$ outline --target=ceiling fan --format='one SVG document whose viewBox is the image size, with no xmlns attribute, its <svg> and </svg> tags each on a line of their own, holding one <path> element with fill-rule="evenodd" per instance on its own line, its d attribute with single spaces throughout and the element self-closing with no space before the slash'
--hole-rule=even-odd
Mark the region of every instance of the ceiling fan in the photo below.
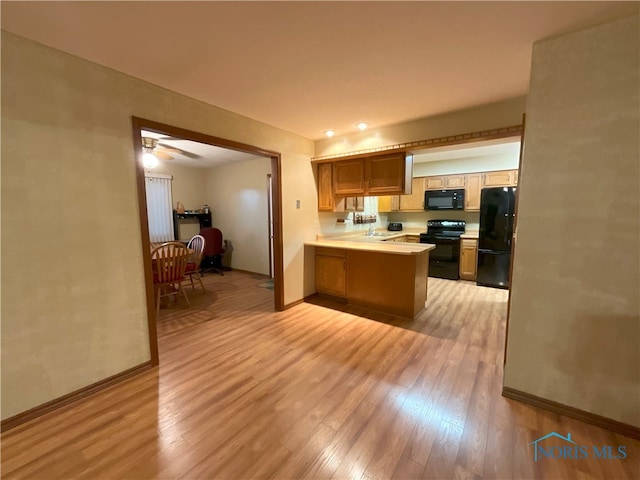
<svg viewBox="0 0 640 480">
<path fill-rule="evenodd" d="M 158 142 L 158 139 L 142 136 L 143 153 L 149 153 L 165 160 L 172 160 L 175 158 L 170 153 L 182 155 L 192 159 L 200 158 L 200 155 L 195 154 L 182 149 L 177 148 L 164 144 Z"/>
</svg>

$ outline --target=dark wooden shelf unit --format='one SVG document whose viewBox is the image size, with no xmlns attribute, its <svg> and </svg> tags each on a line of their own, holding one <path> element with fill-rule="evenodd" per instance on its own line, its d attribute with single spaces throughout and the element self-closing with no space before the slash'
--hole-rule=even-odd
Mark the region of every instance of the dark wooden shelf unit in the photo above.
<svg viewBox="0 0 640 480">
<path fill-rule="evenodd" d="M 180 240 L 179 235 L 180 237 L 179 226 L 181 220 L 197 219 L 199 221 L 200 229 L 212 226 L 212 222 L 211 213 L 191 213 L 187 212 L 183 213 L 178 213 L 175 209 L 173 212 L 174 234 L 174 238 L 176 241 Z"/>
</svg>

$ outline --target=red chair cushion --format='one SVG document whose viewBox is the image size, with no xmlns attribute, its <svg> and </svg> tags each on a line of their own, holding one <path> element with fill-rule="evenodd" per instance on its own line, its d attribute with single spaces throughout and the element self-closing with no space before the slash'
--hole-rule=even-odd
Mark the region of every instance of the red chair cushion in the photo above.
<svg viewBox="0 0 640 480">
<path fill-rule="evenodd" d="M 187 273 L 195 271 L 197 269 L 197 265 L 195 263 L 189 262 L 186 266 L 185 273 Z"/>
</svg>

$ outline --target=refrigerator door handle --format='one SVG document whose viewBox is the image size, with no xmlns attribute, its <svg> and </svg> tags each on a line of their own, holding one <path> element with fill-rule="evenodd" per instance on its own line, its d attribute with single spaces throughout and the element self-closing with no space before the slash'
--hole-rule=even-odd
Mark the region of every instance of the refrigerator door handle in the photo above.
<svg viewBox="0 0 640 480">
<path fill-rule="evenodd" d="M 505 217 L 507 217 L 506 227 L 504 231 L 504 242 L 506 245 L 510 245 L 509 230 L 510 232 L 509 224 L 510 226 L 510 219 L 508 214 L 505 214 Z"/>
</svg>

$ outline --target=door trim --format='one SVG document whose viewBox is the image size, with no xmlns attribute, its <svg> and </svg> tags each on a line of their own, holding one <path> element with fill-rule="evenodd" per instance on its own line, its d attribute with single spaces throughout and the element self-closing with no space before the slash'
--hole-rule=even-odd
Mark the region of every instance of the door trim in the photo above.
<svg viewBox="0 0 640 480">
<path fill-rule="evenodd" d="M 144 169 L 142 159 L 142 142 L 140 132 L 144 129 L 207 144 L 270 158 L 273 192 L 273 200 L 272 209 L 273 213 L 274 259 L 274 301 L 275 311 L 284 311 L 284 302 L 282 220 L 282 195 L 281 154 L 267 149 L 186 129 L 138 117 L 132 115 L 132 128 L 133 140 L 136 162 L 136 178 L 139 214 L 141 233 L 141 244 L 146 288 L 147 314 L 151 360 L 151 364 L 155 366 L 159 364 L 159 360 L 152 273 L 150 252 L 148 247 L 149 243 L 148 220 L 146 206 L 146 198 L 144 180 Z"/>
</svg>

